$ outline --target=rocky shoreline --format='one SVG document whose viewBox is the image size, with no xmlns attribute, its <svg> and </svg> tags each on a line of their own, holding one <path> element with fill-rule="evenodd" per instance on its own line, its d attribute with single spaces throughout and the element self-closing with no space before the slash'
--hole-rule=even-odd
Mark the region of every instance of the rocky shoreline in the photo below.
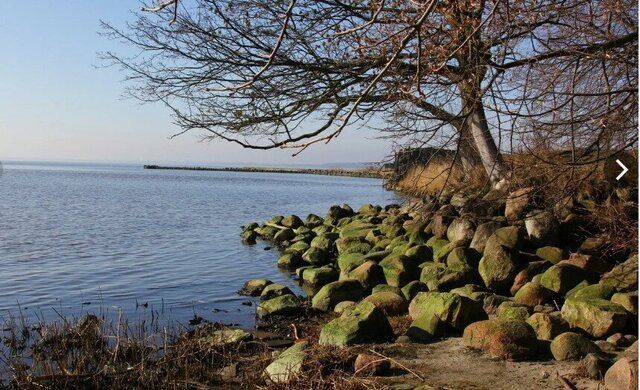
<svg viewBox="0 0 640 390">
<path fill-rule="evenodd" d="M 598 238 L 588 237 L 578 240 L 581 230 L 571 209 L 565 211 L 566 217 L 560 221 L 549 211 L 532 209 L 523 191 L 498 200 L 476 204 L 455 195 L 446 201 L 432 200 L 410 207 L 365 205 L 355 212 L 348 205 L 332 206 L 324 217 L 312 214 L 303 219 L 297 216 L 276 216 L 261 224 L 253 223 L 243 226 L 242 241 L 249 245 L 261 238 L 274 243 L 282 251 L 276 266 L 289 270 L 311 292 L 308 298 L 296 296 L 285 286 L 262 279 L 248 280 L 240 292 L 245 295 L 260 296 L 261 303 L 257 306 L 258 327 L 292 330 L 313 316 L 316 329 L 311 336 L 299 335 L 297 331 L 286 333 L 296 343 L 276 356 L 264 371 L 269 383 L 286 383 L 301 375 L 314 347 L 348 348 L 372 345 L 414 347 L 460 337 L 466 351 L 478 351 L 492 359 L 523 362 L 540 361 L 571 364 L 570 374 L 558 380 L 568 386 L 577 381 L 587 389 L 603 380 L 607 389 L 637 388 L 637 255 L 631 255 L 615 264 Z M 352 374 L 383 375 L 393 366 L 399 368 L 394 385 L 401 386 L 410 371 L 398 362 L 361 352 L 353 363 Z M 421 385 L 396 388 L 431 388 L 428 380 Z"/>
</svg>

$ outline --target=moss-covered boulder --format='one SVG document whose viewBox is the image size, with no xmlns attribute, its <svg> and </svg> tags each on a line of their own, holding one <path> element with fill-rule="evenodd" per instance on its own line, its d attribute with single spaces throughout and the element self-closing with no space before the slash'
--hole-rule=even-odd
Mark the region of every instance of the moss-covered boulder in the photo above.
<svg viewBox="0 0 640 390">
<path fill-rule="evenodd" d="M 468 347 L 485 351 L 493 357 L 502 359 L 518 361 L 519 360 L 526 360 L 535 357 L 537 349 L 537 343 L 536 334 L 529 324 L 522 320 L 506 319 L 494 319 L 476 322 L 466 327 L 463 334 L 463 340 Z"/>
<path fill-rule="evenodd" d="M 529 317 L 526 321 L 534 330 L 539 340 L 552 340 L 557 336 L 562 333 L 569 331 L 569 325 L 562 317 L 558 311 L 554 313 L 535 313 Z"/>
<path fill-rule="evenodd" d="M 462 247 L 457 247 L 452 250 L 447 256 L 446 263 L 449 268 L 463 267 L 465 266 L 473 268 L 477 268 L 479 263 L 480 257 L 479 253 L 473 249 Z"/>
<path fill-rule="evenodd" d="M 496 246 L 504 246 L 515 249 L 519 250 L 522 246 L 524 242 L 524 234 L 521 228 L 514 226 L 508 226 L 497 229 L 489 238 L 486 243 L 484 253 L 488 250 L 486 249 Z"/>
<path fill-rule="evenodd" d="M 240 295 L 253 296 L 260 296 L 265 287 L 266 287 L 274 282 L 267 279 L 252 279 L 245 282 L 243 286 L 238 292 Z"/>
<path fill-rule="evenodd" d="M 353 215 L 353 210 L 349 208 L 342 207 L 338 205 L 332 205 L 329 209 L 325 217 L 325 220 L 337 220 L 345 217 L 349 217 Z"/>
<path fill-rule="evenodd" d="M 372 248 L 372 245 L 368 242 L 362 237 L 344 237 L 336 240 L 335 243 L 337 251 L 339 255 L 353 253 L 367 254 Z"/>
<path fill-rule="evenodd" d="M 625 308 L 628 312 L 634 315 L 638 315 L 638 295 L 637 290 L 636 292 L 622 293 L 615 293 L 611 298 L 612 303 L 620 305 Z"/>
<path fill-rule="evenodd" d="M 307 355 L 306 349 L 308 345 L 308 342 L 304 341 L 295 344 L 282 352 L 277 357 L 272 363 L 267 366 L 264 373 L 270 383 L 286 383 L 293 379 L 302 372 L 304 360 L 306 359 Z"/>
<path fill-rule="evenodd" d="M 420 281 L 412 281 L 405 285 L 401 290 L 404 297 L 409 302 L 420 292 L 425 292 L 429 290 L 426 284 Z"/>
<path fill-rule="evenodd" d="M 375 286 L 372 289 L 371 293 L 373 294 L 381 292 L 392 292 L 399 295 L 402 295 L 402 291 L 399 287 L 391 286 L 387 284 L 379 284 Z"/>
<path fill-rule="evenodd" d="M 567 299 L 603 299 L 608 300 L 612 297 L 615 292 L 614 288 L 604 285 L 597 284 L 593 285 L 589 285 L 588 282 L 584 281 L 579 284 L 567 293 L 566 296 Z"/>
<path fill-rule="evenodd" d="M 383 311 L 386 315 L 391 316 L 397 316 L 402 315 L 406 313 L 408 309 L 408 303 L 404 297 L 392 292 L 380 292 L 371 295 L 367 297 L 362 301 L 366 302 L 370 302 Z"/>
<path fill-rule="evenodd" d="M 410 338 L 412 342 L 423 343 L 428 343 L 444 335 L 446 331 L 445 325 L 438 316 L 427 312 L 414 320 L 412 322 L 406 334 Z"/>
<path fill-rule="evenodd" d="M 315 247 L 311 247 L 302 254 L 302 260 L 307 263 L 313 265 L 324 265 L 330 263 L 330 257 L 329 253 L 322 249 Z"/>
<path fill-rule="evenodd" d="M 602 338 L 613 334 L 619 332 L 624 329 L 628 318 L 628 314 L 625 309 L 621 306 L 604 299 L 567 299 L 564 304 L 561 311 L 563 317 L 569 324 L 573 328 L 579 329 L 595 338 Z"/>
<path fill-rule="evenodd" d="M 337 303 L 344 301 L 358 301 L 364 296 L 365 291 L 360 282 L 356 280 L 341 280 L 325 284 L 312 299 L 312 307 L 318 310 L 325 311 L 331 311 Z"/>
<path fill-rule="evenodd" d="M 296 234 L 293 229 L 287 228 L 283 229 L 282 229 L 273 236 L 273 241 L 278 244 L 280 245 L 287 241 L 289 241 L 293 239 L 296 235 Z"/>
<path fill-rule="evenodd" d="M 303 241 L 298 241 L 294 243 L 293 243 L 284 250 L 285 255 L 286 254 L 294 254 L 299 256 L 299 257 L 303 256 L 301 255 L 308 250 L 310 246 L 309 244 Z"/>
<path fill-rule="evenodd" d="M 544 272 L 541 278 L 540 283 L 542 286 L 558 294 L 563 295 L 573 288 L 581 282 L 586 279 L 586 275 L 583 269 L 570 264 L 560 263 L 551 267 Z"/>
<path fill-rule="evenodd" d="M 544 246 L 537 249 L 535 253 L 538 257 L 551 263 L 556 264 L 562 260 L 566 257 L 564 250 L 560 248 L 552 246 Z"/>
<path fill-rule="evenodd" d="M 278 267 L 288 269 L 293 269 L 298 267 L 304 263 L 302 259 L 301 255 L 296 254 L 292 253 L 286 253 L 278 258 L 277 263 Z"/>
<path fill-rule="evenodd" d="M 283 226 L 288 227 L 286 228 L 296 229 L 304 225 L 304 223 L 298 216 L 294 215 L 290 215 L 283 218 L 280 223 Z"/>
<path fill-rule="evenodd" d="M 369 302 L 362 302 L 352 309 L 344 312 L 341 317 L 335 319 L 324 325 L 320 333 L 319 340 L 319 344 L 323 345 L 338 346 L 346 346 L 365 343 L 380 342 L 386 341 L 393 337 L 393 332 L 388 320 L 384 313 L 373 304 Z"/>
<path fill-rule="evenodd" d="M 287 294 L 261 302 L 257 309 L 257 313 L 260 318 L 265 318 L 276 315 L 283 316 L 296 315 L 302 312 L 303 307 L 300 301 L 295 295 Z"/>
<path fill-rule="evenodd" d="M 382 269 L 376 262 L 369 260 L 359 266 L 351 271 L 347 274 L 346 279 L 356 280 L 360 282 L 364 289 L 368 291 L 377 285 L 385 282 L 385 278 L 384 273 Z"/>
<path fill-rule="evenodd" d="M 312 229 L 323 224 L 324 222 L 323 218 L 315 214 L 309 213 L 305 219 L 305 226 L 310 227 L 308 228 Z"/>
<path fill-rule="evenodd" d="M 487 292 L 485 287 L 475 284 L 467 284 L 467 285 L 457 288 L 450 290 L 450 292 L 458 295 L 463 296 L 478 302 L 483 302 L 485 297 L 491 294 Z"/>
<path fill-rule="evenodd" d="M 525 321 L 529 318 L 530 312 L 531 309 L 526 306 L 517 304 L 517 303 L 509 301 L 505 301 L 498 306 L 497 313 L 498 318 L 505 319 L 511 319 Z"/>
<path fill-rule="evenodd" d="M 382 267 L 387 284 L 397 287 L 402 287 L 413 280 L 418 279 L 419 273 L 419 269 L 415 263 L 404 255 L 395 255 L 391 254 L 379 263 L 380 267 Z"/>
<path fill-rule="evenodd" d="M 332 252 L 334 248 L 334 243 L 336 239 L 333 235 L 337 236 L 337 234 L 328 233 L 321 235 L 319 235 L 313 238 L 310 244 L 311 247 L 319 248 L 327 252 Z"/>
<path fill-rule="evenodd" d="M 369 204 L 364 204 L 359 208 L 357 212 L 358 214 L 367 215 L 375 215 L 379 214 L 382 210 L 382 207 L 380 206 Z"/>
<path fill-rule="evenodd" d="M 359 220 L 355 220 L 343 226 L 340 231 L 340 238 L 355 237 L 360 237 L 364 239 L 370 231 L 376 228 L 376 225 L 366 222 Z"/>
<path fill-rule="evenodd" d="M 427 241 L 425 245 L 431 248 L 433 255 L 433 261 L 443 261 L 452 249 L 449 245 L 449 240 L 433 237 Z M 443 254 L 446 253 L 446 255 Z"/>
<path fill-rule="evenodd" d="M 257 239 L 259 235 L 258 234 L 255 230 L 246 230 L 241 233 L 241 239 L 244 244 L 251 245 L 255 244 Z"/>
<path fill-rule="evenodd" d="M 459 331 L 463 330 L 470 323 L 487 318 L 480 303 L 456 294 L 436 292 L 431 291 L 418 293 L 409 305 L 409 314 L 414 320 L 421 316 L 425 313 L 429 313 L 438 317 L 442 322 Z"/>
<path fill-rule="evenodd" d="M 600 284 L 612 287 L 619 292 L 623 292 L 638 291 L 638 255 L 633 255 L 624 262 L 615 266 L 615 267 L 601 277 Z"/>
<path fill-rule="evenodd" d="M 550 346 L 552 354 L 555 360 L 561 361 L 568 360 L 578 360 L 590 353 L 600 353 L 600 349 L 591 341 L 580 334 L 572 332 L 564 332 L 554 338 Z"/>
<path fill-rule="evenodd" d="M 478 271 L 486 287 L 491 290 L 498 291 L 508 289 L 512 284 L 518 269 L 519 263 L 518 251 L 510 247 L 503 245 L 491 245 L 487 244 L 484 254 L 479 262 Z"/>
<path fill-rule="evenodd" d="M 521 288 L 518 291 L 515 295 L 515 302 L 529 307 L 533 307 L 544 304 L 550 300 L 551 296 L 550 292 L 548 290 L 537 283 L 532 282 L 528 282 Z"/>
<path fill-rule="evenodd" d="M 417 264 L 424 263 L 422 262 L 432 261 L 433 257 L 433 253 L 429 247 L 423 244 L 419 244 L 421 245 L 416 245 L 407 249 L 404 253 L 405 256 L 412 260 Z"/>
<path fill-rule="evenodd" d="M 346 275 L 353 270 L 366 262 L 365 255 L 358 253 L 347 253 L 339 256 L 337 260 L 337 264 L 341 274 Z"/>
<path fill-rule="evenodd" d="M 271 299 L 284 295 L 291 294 L 293 295 L 293 292 L 287 287 L 281 284 L 277 283 L 272 283 L 265 287 L 262 291 L 260 298 L 263 302 L 264 301 Z"/>
<path fill-rule="evenodd" d="M 306 269 L 303 273 L 302 276 L 303 281 L 308 284 L 314 286 L 322 286 L 338 279 L 338 272 L 334 268 L 327 266 L 322 267 L 315 267 Z"/>
<path fill-rule="evenodd" d="M 489 238 L 495 233 L 495 231 L 503 226 L 501 223 L 497 222 L 491 221 L 479 225 L 475 231 L 473 238 L 470 244 L 470 248 L 475 250 L 479 253 L 483 253 L 487 242 Z"/>
</svg>

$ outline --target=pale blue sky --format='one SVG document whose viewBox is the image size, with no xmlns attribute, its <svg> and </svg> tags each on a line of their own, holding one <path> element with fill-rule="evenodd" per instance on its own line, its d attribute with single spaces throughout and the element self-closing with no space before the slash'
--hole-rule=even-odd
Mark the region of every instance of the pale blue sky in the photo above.
<svg viewBox="0 0 640 390">
<path fill-rule="evenodd" d="M 351 129 L 329 145 L 319 145 L 294 158 L 290 157 L 292 151 L 279 150 L 263 152 L 246 150 L 227 143 L 200 143 L 196 134 L 187 134 L 172 140 L 167 138 L 178 130 L 171 122 L 168 110 L 160 105 L 140 105 L 137 101 L 122 98 L 124 76 L 117 68 L 95 69 L 101 63 L 96 53 L 107 50 L 120 51 L 128 49 L 99 35 L 100 18 L 117 26 L 133 18 L 130 11 L 139 9 L 138 1 L 40 0 L 26 2 L 18 0 L 1 0 L 0 5 L 0 120 L 0 160 L 45 160 L 68 161 L 198 163 L 211 164 L 230 162 L 260 162 L 268 164 L 314 164 L 336 162 L 360 162 L 379 161 L 391 151 L 387 141 L 373 139 L 373 134 L 364 130 Z"/>
</svg>

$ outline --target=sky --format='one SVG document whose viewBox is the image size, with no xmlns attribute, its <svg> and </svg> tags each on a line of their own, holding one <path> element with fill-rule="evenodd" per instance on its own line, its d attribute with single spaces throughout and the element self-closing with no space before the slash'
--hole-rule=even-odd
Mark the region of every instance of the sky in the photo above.
<svg viewBox="0 0 640 390">
<path fill-rule="evenodd" d="M 125 75 L 117 68 L 103 68 L 97 53 L 107 51 L 123 52 L 129 49 L 100 35 L 99 21 L 103 20 L 117 26 L 135 18 L 132 12 L 138 12 L 139 4 L 136 0 L 99 1 L 95 0 L 39 0 L 27 2 L 18 0 L 1 0 L 0 5 L 0 133 L 0 161 L 17 160 L 144 163 L 183 163 L 216 164 L 227 163 L 296 164 L 309 165 L 342 162 L 376 162 L 388 155 L 391 148 L 388 141 L 376 139 L 374 133 L 364 129 L 350 128 L 328 145 L 318 144 L 293 159 L 291 150 L 254 151 L 224 142 L 200 142 L 199 133 L 190 133 L 170 140 L 169 136 L 180 130 L 172 123 L 169 110 L 159 104 L 141 105 L 138 101 L 123 97 Z"/>
</svg>

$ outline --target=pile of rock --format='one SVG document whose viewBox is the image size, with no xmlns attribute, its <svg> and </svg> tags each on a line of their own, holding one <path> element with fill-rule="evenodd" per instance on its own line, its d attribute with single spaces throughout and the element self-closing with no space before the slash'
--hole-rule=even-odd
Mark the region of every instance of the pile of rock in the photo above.
<svg viewBox="0 0 640 390">
<path fill-rule="evenodd" d="M 357 212 L 347 205 L 331 206 L 324 218 L 311 214 L 304 220 L 295 215 L 274 217 L 260 225 L 256 223 L 245 226 L 242 235 L 244 242 L 253 243 L 257 237 L 274 242 L 282 251 L 277 266 L 293 270 L 302 282 L 316 288 L 310 305 L 318 311 L 336 311 L 340 316 L 322 327 L 319 343 L 340 346 L 389 340 L 394 336 L 387 317 L 408 314 L 413 322 L 406 335 L 398 335 L 402 341 L 426 342 L 453 334 L 462 334 L 467 345 L 500 358 L 516 360 L 537 358 L 547 351 L 557 360 L 588 358 L 601 368 L 614 363 L 605 352 L 616 351 L 635 343 L 637 316 L 637 255 L 620 264 L 611 264 L 602 257 L 601 241 L 591 237 L 579 242 L 566 242 L 578 216 L 570 214 L 561 222 L 549 211 L 527 209 L 529 202 L 526 192 L 510 194 L 502 205 L 491 202 L 481 209 L 470 210 L 469 202 L 454 197 L 423 220 L 396 205 L 380 206 L 364 205 Z M 258 316 L 298 314 L 303 303 L 284 286 L 273 287 L 266 281 L 249 281 L 244 290 L 251 295 L 260 294 L 264 300 L 258 307 Z"/>
</svg>

